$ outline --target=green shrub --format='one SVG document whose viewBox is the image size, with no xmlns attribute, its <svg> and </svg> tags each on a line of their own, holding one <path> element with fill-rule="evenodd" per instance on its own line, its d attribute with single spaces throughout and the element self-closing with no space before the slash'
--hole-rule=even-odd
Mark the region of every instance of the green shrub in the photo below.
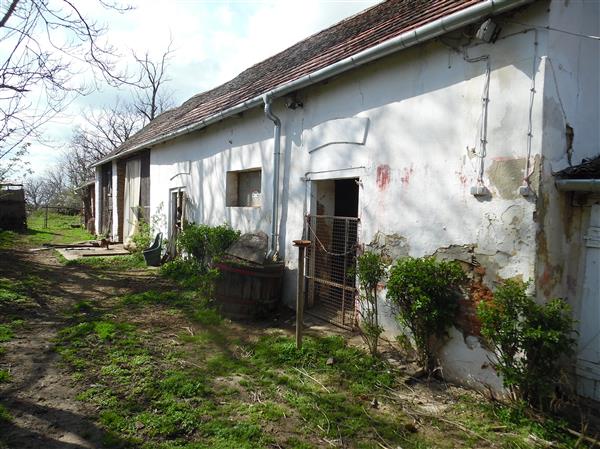
<svg viewBox="0 0 600 449">
<path fill-rule="evenodd" d="M 360 288 L 360 292 L 358 297 L 360 304 L 359 312 L 361 317 L 361 321 L 359 327 L 363 341 L 367 344 L 369 351 L 373 356 L 377 354 L 378 341 L 383 329 L 379 324 L 378 319 L 377 288 L 384 276 L 386 265 L 382 258 L 379 254 L 372 252 L 366 252 L 357 258 L 357 275 Z"/>
<path fill-rule="evenodd" d="M 526 292 L 527 284 L 511 280 L 507 280 L 495 290 L 493 300 L 481 302 L 478 307 L 478 315 L 482 324 L 481 333 L 496 356 L 495 368 L 502 376 L 504 386 L 509 389 L 514 399 L 527 401 L 529 404 L 543 407 L 545 399 L 560 379 L 561 370 L 559 364 L 561 356 L 572 355 L 575 342 L 573 335 L 573 322 L 568 305 L 562 299 L 553 299 L 542 305 L 537 304 Z"/>
<path fill-rule="evenodd" d="M 133 245 L 133 252 L 137 254 L 142 254 L 143 251 L 149 247 L 153 240 L 151 226 L 141 217 L 138 222 L 138 226 L 136 231 L 132 237 Z"/>
<path fill-rule="evenodd" d="M 201 290 L 205 298 L 212 298 L 214 290 L 214 282 L 219 275 L 218 269 L 208 269 L 203 267 L 197 260 L 192 258 L 188 259 L 178 258 L 166 263 L 161 266 L 160 271 L 161 275 L 167 278 L 177 281 L 185 288 L 191 288 Z"/>
<path fill-rule="evenodd" d="M 387 296 L 390 301 L 400 323 L 410 330 L 414 339 L 420 365 L 431 373 L 436 366 L 431 339 L 433 336 L 444 337 L 448 328 L 454 321 L 462 285 L 466 281 L 466 276 L 457 262 L 439 261 L 432 257 L 424 258 L 413 258 L 409 257 L 396 261 L 390 271 Z"/>
<path fill-rule="evenodd" d="M 240 235 L 240 231 L 235 230 L 226 224 L 212 227 L 207 225 L 202 224 L 198 225 L 194 224 L 188 224 L 183 230 L 178 239 L 177 243 L 179 248 L 192 257 L 199 263 L 202 270 L 207 269 L 215 258 L 220 256 L 238 239 Z"/>
</svg>

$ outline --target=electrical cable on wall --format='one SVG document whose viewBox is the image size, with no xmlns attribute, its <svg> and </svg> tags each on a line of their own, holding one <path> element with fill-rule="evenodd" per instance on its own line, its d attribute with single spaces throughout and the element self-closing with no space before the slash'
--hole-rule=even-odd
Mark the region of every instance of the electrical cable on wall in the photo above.
<svg viewBox="0 0 600 449">
<path fill-rule="evenodd" d="M 534 28 L 534 45 L 533 62 L 531 80 L 530 96 L 528 112 L 528 129 L 527 133 L 526 156 L 525 168 L 523 184 L 519 189 L 519 193 L 523 196 L 527 196 L 533 193 L 530 186 L 530 178 L 532 174 L 530 158 L 531 158 L 533 133 L 533 110 L 536 91 L 537 58 L 538 40 L 538 31 Z"/>
<path fill-rule="evenodd" d="M 477 173 L 477 185 L 471 188 L 473 195 L 484 195 L 488 192 L 484 185 L 483 178 L 485 167 L 485 158 L 487 154 L 487 147 L 488 113 L 491 72 L 491 66 L 490 55 L 488 54 L 477 57 L 470 58 L 465 47 L 462 52 L 463 58 L 467 63 L 475 63 L 485 61 L 486 66 L 485 73 L 485 77 L 483 90 L 481 98 L 482 102 L 480 120 L 480 124 L 478 132 L 479 146 L 479 151 L 473 152 L 479 158 L 479 165 Z"/>
<path fill-rule="evenodd" d="M 537 30 L 541 30 L 557 32 L 569 35 L 576 37 L 584 38 L 597 41 L 600 41 L 600 36 L 590 35 L 564 30 L 559 29 L 548 26 L 538 26 L 514 21 L 506 20 L 502 20 L 503 23 L 520 25 Z"/>
<path fill-rule="evenodd" d="M 476 185 L 471 187 L 471 193 L 476 196 L 484 196 L 489 193 L 484 184 L 483 178 L 485 167 L 485 158 L 487 154 L 487 142 L 488 118 L 490 85 L 491 75 L 491 63 L 489 54 L 483 55 L 476 57 L 469 57 L 468 52 L 468 47 L 471 41 L 461 47 L 457 47 L 440 39 L 441 43 L 447 46 L 452 50 L 461 55 L 464 61 L 470 63 L 475 63 L 485 61 L 486 64 L 484 85 L 481 98 L 482 103 L 478 129 L 476 137 L 476 144 L 471 153 L 479 159 L 479 165 L 477 169 L 477 181 Z"/>
</svg>

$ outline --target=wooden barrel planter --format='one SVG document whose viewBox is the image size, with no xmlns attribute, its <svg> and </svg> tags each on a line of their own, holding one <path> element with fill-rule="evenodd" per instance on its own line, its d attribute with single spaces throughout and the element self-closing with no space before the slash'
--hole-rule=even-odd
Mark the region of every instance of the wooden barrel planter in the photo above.
<svg viewBox="0 0 600 449">
<path fill-rule="evenodd" d="M 220 271 L 220 275 L 215 284 L 215 300 L 222 314 L 228 318 L 240 320 L 249 320 L 267 318 L 277 308 L 281 295 L 284 267 L 284 262 L 261 265 L 257 264 L 241 264 L 228 261 L 215 264 Z"/>
</svg>

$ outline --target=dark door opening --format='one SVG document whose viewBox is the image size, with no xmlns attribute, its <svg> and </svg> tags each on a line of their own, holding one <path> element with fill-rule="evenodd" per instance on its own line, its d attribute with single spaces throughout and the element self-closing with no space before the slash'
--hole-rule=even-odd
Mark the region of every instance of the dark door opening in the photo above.
<svg viewBox="0 0 600 449">
<path fill-rule="evenodd" d="M 112 218 L 113 214 L 112 199 L 113 192 L 112 185 L 112 163 L 109 162 L 101 167 L 101 216 L 99 234 L 109 237 L 112 231 Z"/>
<path fill-rule="evenodd" d="M 342 179 L 334 181 L 334 215 L 338 217 L 358 217 L 358 197 L 359 193 L 358 184 L 358 179 Z"/>
<path fill-rule="evenodd" d="M 308 284 L 306 290 L 307 312 L 338 325 L 349 328 L 353 327 L 354 321 L 356 287 L 354 273 L 358 240 L 358 210 L 359 192 L 357 179 L 315 181 L 313 185 L 314 190 L 312 210 L 316 212 L 307 217 L 306 226 L 307 230 L 306 234 L 311 243 L 307 253 L 307 271 L 305 275 Z"/>
<path fill-rule="evenodd" d="M 186 209 L 186 200 L 185 191 L 181 189 L 176 190 L 172 190 L 170 194 L 169 232 L 169 243 L 168 252 L 173 258 L 177 252 L 175 243 L 185 224 L 186 216 L 185 217 Z"/>
</svg>

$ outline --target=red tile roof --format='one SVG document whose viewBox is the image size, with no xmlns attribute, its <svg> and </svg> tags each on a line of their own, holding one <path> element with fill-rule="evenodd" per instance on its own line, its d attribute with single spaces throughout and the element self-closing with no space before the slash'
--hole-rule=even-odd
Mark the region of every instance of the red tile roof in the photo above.
<svg viewBox="0 0 600 449">
<path fill-rule="evenodd" d="M 146 145 L 153 140 L 204 120 L 222 111 L 240 104 L 300 78 L 416 28 L 481 2 L 484 0 L 388 0 L 340 22 L 251 67 L 224 84 L 191 98 L 178 107 L 161 114 L 107 157 L 110 158 L 127 150 Z"/>
</svg>

